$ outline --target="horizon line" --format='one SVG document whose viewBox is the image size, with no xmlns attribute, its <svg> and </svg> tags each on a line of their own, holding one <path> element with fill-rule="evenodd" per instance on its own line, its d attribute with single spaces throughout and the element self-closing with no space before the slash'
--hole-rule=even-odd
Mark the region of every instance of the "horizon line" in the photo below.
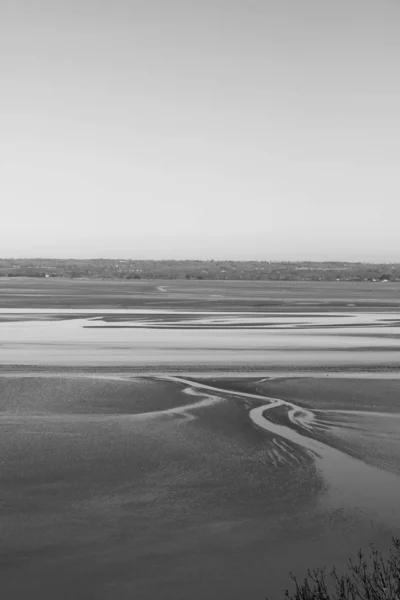
<svg viewBox="0 0 400 600">
<path fill-rule="evenodd" d="M 284 263 L 295 264 L 307 262 L 316 264 L 327 263 L 352 264 L 396 265 L 400 265 L 400 260 L 395 261 L 369 260 L 350 260 L 324 259 L 321 260 L 304 258 L 300 259 L 256 259 L 208 258 L 133 258 L 122 257 L 114 258 L 101 256 L 95 257 L 83 257 L 79 258 L 71 256 L 69 257 L 59 257 L 53 256 L 44 257 L 36 256 L 14 257 L 10 256 L 2 257 L 0 255 L 0 260 L 12 260 L 16 261 L 35 260 L 50 261 L 54 260 L 63 261 L 96 261 L 100 260 L 109 261 L 129 261 L 144 262 L 148 261 L 161 262 L 225 262 L 246 263 L 250 262 L 267 263 Z"/>
</svg>

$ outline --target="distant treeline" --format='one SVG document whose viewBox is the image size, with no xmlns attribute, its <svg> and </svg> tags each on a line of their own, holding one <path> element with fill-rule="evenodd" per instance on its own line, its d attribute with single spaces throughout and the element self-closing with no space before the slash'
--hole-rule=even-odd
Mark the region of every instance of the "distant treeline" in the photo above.
<svg viewBox="0 0 400 600">
<path fill-rule="evenodd" d="M 400 281 L 400 264 L 388 264 L 329 262 L 285 262 L 251 261 L 151 260 L 96 259 L 84 260 L 60 259 L 0 259 L 0 277 L 51 277 L 105 279 L 185 279 L 208 280 L 275 280 L 326 281 Z"/>
</svg>

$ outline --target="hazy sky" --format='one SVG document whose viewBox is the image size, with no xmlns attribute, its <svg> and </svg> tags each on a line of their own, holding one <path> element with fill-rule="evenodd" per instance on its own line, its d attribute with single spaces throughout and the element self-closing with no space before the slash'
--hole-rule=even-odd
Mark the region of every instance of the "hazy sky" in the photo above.
<svg viewBox="0 0 400 600">
<path fill-rule="evenodd" d="M 180 258 L 400 260 L 400 0 L 25 0 L 0 0 L 0 256 Z"/>
</svg>

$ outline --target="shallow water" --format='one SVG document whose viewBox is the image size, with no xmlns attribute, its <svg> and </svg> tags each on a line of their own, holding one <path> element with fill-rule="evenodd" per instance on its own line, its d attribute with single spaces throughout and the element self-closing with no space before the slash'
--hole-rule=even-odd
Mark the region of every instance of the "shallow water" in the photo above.
<svg viewBox="0 0 400 600">
<path fill-rule="evenodd" d="M 203 313 L 175 313 L 179 320 L 171 321 L 172 311 L 157 312 L 156 317 L 152 311 L 104 311 L 103 316 L 88 316 L 76 318 L 77 310 L 48 311 L 40 310 L 18 311 L 10 309 L 0 313 L 9 318 L 0 322 L 1 364 L 42 365 L 46 364 L 57 365 L 188 365 L 192 364 L 279 365 L 291 364 L 312 365 L 355 364 L 400 366 L 400 313 L 340 313 L 308 315 L 256 315 L 249 313 L 207 313 L 206 319 Z M 117 313 L 125 319 L 116 324 L 105 319 Z M 33 320 L 18 320 L 22 315 Z"/>
<path fill-rule="evenodd" d="M 251 410 L 249 416 L 254 425 L 259 429 L 278 436 L 282 440 L 286 440 L 311 453 L 323 475 L 325 482 L 329 485 L 330 491 L 328 502 L 332 505 L 338 503 L 343 507 L 345 500 L 353 506 L 385 515 L 385 520 L 392 521 L 395 526 L 400 526 L 400 511 L 399 507 L 400 491 L 400 478 L 396 475 L 371 466 L 359 459 L 358 460 L 320 440 L 313 438 L 312 434 L 319 427 L 316 413 L 290 402 L 253 393 L 237 392 L 230 390 L 228 394 L 255 401 L 263 400 L 263 404 Z M 392 420 L 391 432 L 386 426 L 384 433 L 392 436 L 400 450 L 400 422 L 393 424 L 393 419 L 400 417 L 400 400 L 397 413 L 386 413 L 359 411 L 350 411 L 353 416 L 357 415 L 376 420 L 380 418 Z M 268 417 L 270 412 L 284 406 L 288 411 L 288 424 L 282 425 L 272 422 Z M 224 390 L 202 383 L 195 383 L 194 387 L 206 394 L 219 393 Z M 331 415 L 333 411 L 318 411 L 319 419 L 327 414 Z M 335 411 L 346 418 L 346 411 Z M 298 425 L 297 429 L 292 428 L 290 424 Z M 177 381 L 187 381 L 176 377 Z M 334 499 L 339 494 L 341 500 Z M 371 432 L 374 431 L 372 422 Z"/>
</svg>

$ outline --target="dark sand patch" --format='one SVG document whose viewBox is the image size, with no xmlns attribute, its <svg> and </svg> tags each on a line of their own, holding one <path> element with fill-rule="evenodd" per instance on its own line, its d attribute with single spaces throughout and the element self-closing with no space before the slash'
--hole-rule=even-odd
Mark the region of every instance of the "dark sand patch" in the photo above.
<svg viewBox="0 0 400 600">
<path fill-rule="evenodd" d="M 73 376 L 48 378 L 31 376 L 20 378 L 2 378 L 0 373 L 0 415 L 18 415 L 22 416 L 37 415 L 128 415 L 154 411 L 165 410 L 191 403 L 188 397 L 179 393 L 176 385 L 168 382 L 158 382 L 142 378 L 119 380 L 110 380 L 93 377 L 82 378 Z"/>
<path fill-rule="evenodd" d="M 0 278 L 0 307 L 39 308 L 61 307 L 66 308 L 127 308 L 142 307 L 217 310 L 259 310 L 300 311 L 333 311 L 343 308 L 349 311 L 363 311 L 377 308 L 387 310 L 400 307 L 399 294 L 400 284 L 396 283 L 343 282 L 239 281 L 184 281 L 180 280 L 124 281 L 64 280 L 60 279 L 40 280 L 25 278 L 9 280 Z M 160 293 L 159 286 L 166 286 L 168 293 Z"/>
<path fill-rule="evenodd" d="M 222 600 L 242 600 L 246 598 L 278 598 L 289 583 L 289 568 L 302 576 L 310 565 L 321 566 L 334 562 L 340 567 L 357 548 L 370 542 L 387 543 L 395 532 L 393 521 L 387 522 L 383 513 L 372 519 L 370 514 L 348 506 L 328 506 L 325 501 L 325 483 L 312 458 L 302 450 L 253 428 L 247 414 L 251 404 L 233 398 L 193 411 L 191 418 L 178 417 L 144 420 L 127 418 L 125 412 L 133 405 L 144 408 L 159 406 L 168 394 L 173 402 L 193 402 L 193 397 L 182 393 L 183 385 L 161 381 L 113 381 L 44 377 L 24 380 L 1 378 L 0 384 L 12 385 L 3 396 L 8 413 L 16 410 L 9 399 L 21 397 L 21 415 L 0 414 L 2 470 L 0 534 L 1 544 L 1 591 L 6 598 L 21 600 L 29 597 L 53 600 L 60 597 L 103 600 L 155 600 L 162 590 L 162 600 L 218 598 Z M 87 414 L 97 415 L 100 410 L 104 419 L 87 419 Z M 112 407 L 120 418 L 110 418 Z M 36 391 L 30 398 L 29 389 Z"/>
<path fill-rule="evenodd" d="M 400 380 L 394 379 L 352 379 L 350 374 L 349 378 L 343 379 L 329 378 L 296 378 L 273 380 L 267 380 L 256 384 L 257 390 L 268 395 L 276 395 L 282 399 L 289 400 L 314 409 L 345 409 L 400 412 Z"/>
<path fill-rule="evenodd" d="M 73 421 L 60 410 L 57 420 L 48 418 L 49 402 L 42 386 L 49 386 L 47 396 L 54 398 L 62 388 L 59 405 L 69 390 L 59 380 L 50 379 L 39 385 L 36 381 L 35 419 L 31 418 L 32 408 L 28 397 L 24 399 L 25 412 L 14 422 L 0 420 L 2 469 L 0 536 L 1 540 L 2 593 L 13 600 L 34 596 L 49 600 L 60 596 L 60 584 L 65 598 L 129 599 L 135 597 L 147 600 L 154 599 L 162 588 L 165 600 L 187 597 L 196 600 L 217 595 L 223 600 L 241 598 L 246 589 L 257 595 L 278 584 L 274 569 L 283 568 L 282 558 L 274 558 L 273 548 L 282 537 L 283 526 L 288 544 L 290 533 L 284 523 L 288 514 L 301 516 L 304 530 L 316 532 L 309 515 L 318 513 L 318 497 L 324 486 L 310 457 L 277 463 L 274 442 L 253 429 L 247 417 L 247 408 L 239 402 L 225 402 L 197 411 L 195 420 L 176 418 L 145 421 L 124 418 L 98 421 L 80 418 L 97 396 L 88 381 L 81 382 L 90 388 L 73 387 L 74 397 L 79 391 L 84 403 L 81 411 L 75 404 Z M 157 381 L 151 383 L 152 394 L 163 396 L 169 384 Z M 321 514 L 318 536 L 331 529 L 330 521 Z M 137 384 L 139 397 L 142 393 L 140 382 L 130 382 L 131 389 Z M 38 417 L 38 404 L 42 398 L 43 414 Z M 172 383 L 179 397 L 181 386 Z M 314 552 L 306 536 L 303 541 Z M 275 584 L 267 583 L 272 576 Z"/>
</svg>

